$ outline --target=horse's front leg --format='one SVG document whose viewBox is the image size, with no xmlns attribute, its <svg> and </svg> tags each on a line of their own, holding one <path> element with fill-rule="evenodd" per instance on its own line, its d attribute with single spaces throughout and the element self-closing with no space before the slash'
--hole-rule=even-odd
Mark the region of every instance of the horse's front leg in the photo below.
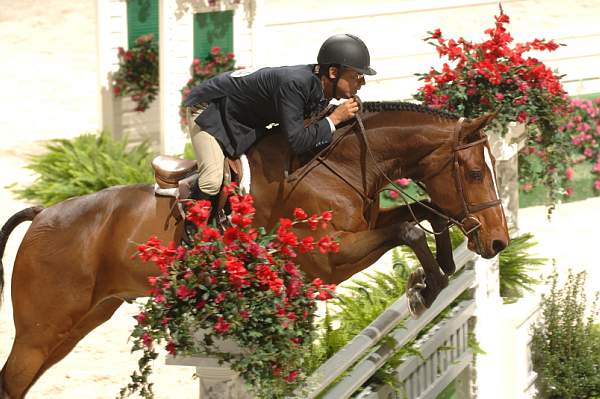
<svg viewBox="0 0 600 399">
<path fill-rule="evenodd" d="M 381 209 L 378 215 L 375 228 L 381 228 L 395 224 L 404 221 L 414 221 L 415 219 L 420 222 L 424 220 L 428 220 L 433 230 L 440 233 L 435 235 L 436 249 L 436 258 L 437 262 L 446 275 L 452 275 L 456 269 L 453 257 L 452 248 L 449 232 L 447 228 L 447 221 L 443 218 L 424 207 L 416 205 L 412 205 L 412 214 L 408 206 L 404 205 L 399 207 Z M 425 202 L 425 205 L 432 206 L 430 202 Z"/>
<path fill-rule="evenodd" d="M 415 315 L 419 315 L 431 305 L 441 290 L 448 285 L 448 278 L 440 269 L 426 242 L 425 235 L 421 229 L 417 228 L 410 222 L 403 222 L 373 230 L 369 230 L 352 233 L 342 233 L 339 252 L 331 255 L 330 260 L 335 281 L 345 280 L 353 274 L 369 266 L 388 250 L 400 245 L 408 245 L 414 252 L 422 267 L 411 275 L 407 284 L 407 295 L 409 295 L 411 310 Z"/>
</svg>

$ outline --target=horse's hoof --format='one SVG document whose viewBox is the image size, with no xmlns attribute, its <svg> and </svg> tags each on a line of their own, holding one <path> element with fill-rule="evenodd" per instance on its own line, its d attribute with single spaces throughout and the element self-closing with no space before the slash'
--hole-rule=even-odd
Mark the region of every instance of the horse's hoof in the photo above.
<svg viewBox="0 0 600 399">
<path fill-rule="evenodd" d="M 414 319 L 419 318 L 428 308 L 425 304 L 425 300 L 420 292 L 426 288 L 425 273 L 423 269 L 419 267 L 416 271 L 411 274 L 407 282 L 406 294 L 409 312 Z"/>
</svg>

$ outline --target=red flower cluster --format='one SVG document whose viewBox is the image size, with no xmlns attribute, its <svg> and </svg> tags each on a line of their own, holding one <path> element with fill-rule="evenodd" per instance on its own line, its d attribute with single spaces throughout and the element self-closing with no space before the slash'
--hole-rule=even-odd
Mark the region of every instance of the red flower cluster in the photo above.
<svg viewBox="0 0 600 399">
<path fill-rule="evenodd" d="M 424 40 L 434 45 L 440 57 L 446 57 L 454 66 L 444 63 L 441 72 L 432 68 L 430 72 L 425 74 L 418 74 L 426 83 L 415 97 L 433 107 L 460 113 L 468 117 L 474 117 L 486 112 L 502 108 L 499 117 L 504 124 L 506 121 L 535 122 L 542 117 L 552 117 L 553 113 L 565 111 L 565 93 L 557 75 L 536 58 L 525 57 L 524 53 L 531 51 L 554 51 L 560 46 L 552 40 L 548 41 L 537 39 L 523 43 L 513 43 L 513 39 L 505 26 L 509 21 L 509 16 L 501 11 L 500 15 L 495 17 L 495 27 L 485 30 L 488 39 L 480 43 L 469 41 L 461 37 L 457 40 L 444 38 L 440 29 L 434 31 Z"/>
<path fill-rule="evenodd" d="M 572 112 L 566 124 L 560 127 L 560 131 L 567 135 L 570 138 L 571 150 L 576 163 L 587 161 L 592 164 L 592 173 L 595 177 L 593 186 L 596 191 L 600 191 L 600 97 L 594 100 L 584 99 L 572 99 L 571 104 Z M 567 169 L 567 180 L 572 180 L 572 169 Z"/>
<path fill-rule="evenodd" d="M 135 348 L 152 354 L 153 343 L 166 342 L 170 354 L 199 352 L 223 358 L 250 383 L 258 387 L 277 386 L 289 392 L 305 378 L 301 370 L 303 355 L 314 336 L 313 322 L 317 302 L 331 299 L 336 288 L 334 284 L 325 284 L 318 278 L 309 282 L 294 262 L 298 251 L 304 253 L 318 251 L 324 254 L 340 250 L 338 242 L 326 234 L 317 239 L 304 233 L 320 226 L 325 228 L 332 219 L 332 213 L 327 211 L 310 216 L 300 208 L 294 209 L 294 219 L 283 218 L 271 232 L 251 227 L 255 211 L 252 195 L 233 193 L 230 197 L 232 226 L 221 232 L 207 224 L 210 213 L 210 202 L 198 201 L 188 207 L 187 218 L 198 226 L 193 247 L 188 249 L 172 243 L 165 247 L 155 236 L 138 247 L 141 260 L 157 263 L 161 274 L 150 278 L 150 299 L 136 318 L 138 323 L 132 335 L 136 338 Z M 237 360 L 214 351 L 210 344 L 215 337 L 234 340 L 249 353 Z M 199 341 L 192 339 L 197 329 L 204 331 L 205 338 Z"/>
<path fill-rule="evenodd" d="M 187 99 L 192 89 L 192 88 L 213 77 L 223 72 L 235 70 L 235 58 L 234 53 L 223 54 L 221 48 L 217 47 L 213 47 L 204 62 L 197 58 L 194 59 L 190 68 L 191 77 L 186 84 L 181 90 L 182 98 L 180 108 L 180 123 L 183 129 L 187 126 L 187 121 L 184 103 Z"/>
<path fill-rule="evenodd" d="M 568 111 L 568 98 L 560 82 L 560 77 L 535 57 L 529 57 L 524 54 L 531 51 L 554 51 L 561 46 L 553 41 L 536 39 L 522 43 L 515 43 L 506 26 L 511 20 L 500 8 L 500 15 L 496 16 L 494 27 L 484 31 L 488 38 L 481 42 L 472 42 L 461 37 L 457 40 L 445 38 L 440 29 L 430 32 L 425 41 L 435 46 L 439 56 L 447 58 L 448 62 L 443 64 L 441 70 L 431 69 L 429 73 L 417 74 L 425 83 L 414 97 L 432 107 L 456 113 L 472 119 L 488 112 L 498 111 L 490 127 L 504 134 L 508 131 L 508 122 L 517 122 L 525 124 L 529 133 L 528 145 L 539 145 L 548 156 L 540 159 L 542 163 L 524 158 L 522 153 L 519 162 L 519 177 L 523 182 L 546 185 L 549 190 L 548 203 L 554 205 L 562 196 L 566 179 L 558 178 L 570 164 L 570 158 L 565 146 L 565 135 L 556 134 Z"/>
<path fill-rule="evenodd" d="M 135 111 L 142 112 L 146 110 L 158 94 L 159 77 L 158 58 L 158 50 L 156 45 L 153 41 L 153 33 L 148 35 L 140 36 L 133 47 L 127 51 L 120 47 L 118 50 L 119 66 L 119 70 L 113 75 L 113 94 L 118 97 L 126 96 L 130 96 L 133 101 L 137 103 Z"/>
</svg>

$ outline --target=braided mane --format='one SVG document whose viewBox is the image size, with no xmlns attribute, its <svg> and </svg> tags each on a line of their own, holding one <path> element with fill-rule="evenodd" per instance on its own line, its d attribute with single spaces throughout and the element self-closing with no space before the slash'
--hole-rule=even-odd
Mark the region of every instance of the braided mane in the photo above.
<svg viewBox="0 0 600 399">
<path fill-rule="evenodd" d="M 406 111 L 422 113 L 426 113 L 439 116 L 448 119 L 457 120 L 460 116 L 445 111 L 433 109 L 423 105 L 408 102 L 392 101 L 376 101 L 374 102 L 363 102 L 363 112 L 403 111 Z"/>
</svg>

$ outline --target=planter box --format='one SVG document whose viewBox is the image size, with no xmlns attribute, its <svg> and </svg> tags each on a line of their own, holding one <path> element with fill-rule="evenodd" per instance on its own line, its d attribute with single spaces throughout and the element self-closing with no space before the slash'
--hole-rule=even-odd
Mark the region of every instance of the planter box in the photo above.
<svg viewBox="0 0 600 399">
<path fill-rule="evenodd" d="M 219 359 L 198 355 L 200 356 L 167 356 L 165 364 L 170 365 L 187 366 L 196 367 L 196 375 L 199 380 L 199 399 L 252 399 L 255 397 L 247 393 L 243 379 L 239 377 L 238 373 L 230 369 L 227 363 L 219 364 Z M 234 341 L 228 340 L 217 340 L 214 344 L 214 349 L 222 352 L 226 352 L 234 354 L 243 354 L 242 350 Z M 203 338 L 201 331 L 196 334 L 198 340 Z"/>
</svg>

